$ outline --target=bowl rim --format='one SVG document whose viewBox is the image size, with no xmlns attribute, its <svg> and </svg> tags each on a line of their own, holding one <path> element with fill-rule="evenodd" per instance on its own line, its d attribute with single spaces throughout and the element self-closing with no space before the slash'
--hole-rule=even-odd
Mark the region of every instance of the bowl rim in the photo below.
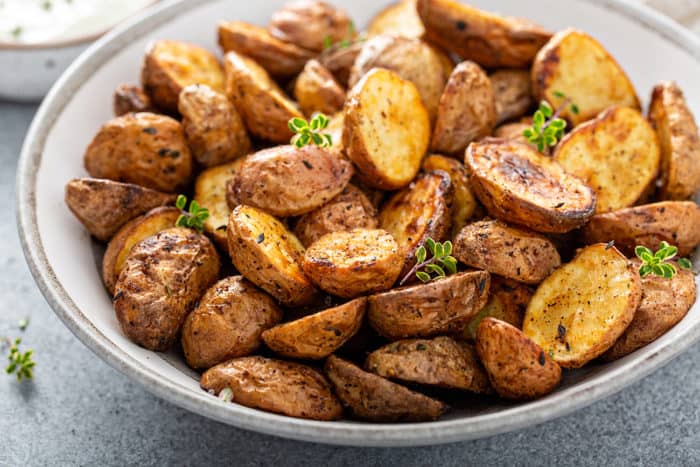
<svg viewBox="0 0 700 467">
<path fill-rule="evenodd" d="M 643 358 L 632 359 L 600 376 L 576 384 L 542 399 L 465 419 L 454 419 L 423 423 L 380 424 L 348 422 L 324 422 L 286 417 L 219 401 L 203 391 L 197 392 L 173 380 L 157 376 L 100 332 L 82 313 L 61 285 L 46 257 L 38 228 L 35 198 L 36 177 L 46 139 L 56 119 L 85 79 L 106 62 L 124 45 L 146 34 L 152 29 L 213 0 L 169 0 L 142 12 L 97 41 L 70 66 L 52 88 L 37 112 L 26 135 L 18 164 L 16 212 L 19 236 L 25 257 L 35 281 L 48 303 L 61 320 L 82 342 L 102 359 L 156 396 L 195 413 L 236 427 L 297 440 L 356 446 L 413 446 L 439 444 L 486 437 L 538 424 L 565 415 L 615 393 L 659 368 L 700 339 L 700 323 L 686 329 L 674 339 Z M 669 18 L 634 0 L 570 0 L 574 2 L 591 2 L 627 17 L 662 36 L 700 61 L 700 39 Z"/>
</svg>

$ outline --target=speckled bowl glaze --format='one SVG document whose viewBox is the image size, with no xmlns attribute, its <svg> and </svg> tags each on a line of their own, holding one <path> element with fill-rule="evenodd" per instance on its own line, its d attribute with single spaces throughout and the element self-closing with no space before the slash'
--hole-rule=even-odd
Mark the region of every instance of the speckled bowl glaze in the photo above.
<svg viewBox="0 0 700 467">
<path fill-rule="evenodd" d="M 656 342 L 610 365 L 597 365 L 565 375 L 563 385 L 554 393 L 537 401 L 515 404 L 466 396 L 446 418 L 432 423 L 378 424 L 349 421 L 319 422 L 285 417 L 219 401 L 199 388 L 196 374 L 188 370 L 177 355 L 152 353 L 131 343 L 121 333 L 98 272 L 99 252 L 82 226 L 72 216 L 63 202 L 64 184 L 73 177 L 86 175 L 82 163 L 83 151 L 100 125 L 111 117 L 111 95 L 116 85 L 138 79 L 143 50 L 149 41 L 159 37 L 192 41 L 216 51 L 215 26 L 222 19 L 239 19 L 263 25 L 284 0 L 263 0 L 253 4 L 236 0 L 189 0 L 163 3 L 98 41 L 71 65 L 46 98 L 28 132 L 18 169 L 18 224 L 25 255 L 37 283 L 52 308 L 77 337 L 104 360 L 158 396 L 191 411 L 242 428 L 295 439 L 335 444 L 377 446 L 409 446 L 444 443 L 483 437 L 532 425 L 572 412 L 624 388 L 666 363 L 700 338 L 700 305 L 696 305 L 682 322 Z M 470 0 L 476 6 L 508 14 L 528 17 L 553 30 L 573 26 L 588 31 L 607 47 L 630 75 L 641 97 L 646 100 L 654 83 L 663 79 L 677 79 L 695 113 L 700 116 L 700 40 L 671 21 L 629 0 Z M 337 0 L 362 25 L 390 0 Z"/>
</svg>

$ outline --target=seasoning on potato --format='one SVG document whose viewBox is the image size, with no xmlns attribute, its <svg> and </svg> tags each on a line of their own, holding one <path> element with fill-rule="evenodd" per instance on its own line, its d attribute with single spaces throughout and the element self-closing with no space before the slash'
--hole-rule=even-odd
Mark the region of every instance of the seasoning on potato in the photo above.
<svg viewBox="0 0 700 467">
<path fill-rule="evenodd" d="M 513 119 L 522 117 L 533 105 L 533 98 L 531 92 L 531 83 L 529 70 L 497 70 L 489 75 L 495 97 L 496 117 L 496 125 Z"/>
</svg>

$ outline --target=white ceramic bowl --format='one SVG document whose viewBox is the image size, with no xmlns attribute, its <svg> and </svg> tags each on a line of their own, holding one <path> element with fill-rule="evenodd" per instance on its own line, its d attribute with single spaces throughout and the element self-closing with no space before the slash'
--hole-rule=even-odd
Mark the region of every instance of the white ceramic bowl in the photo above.
<svg viewBox="0 0 700 467">
<path fill-rule="evenodd" d="M 597 365 L 565 375 L 562 387 L 545 398 L 528 403 L 484 402 L 467 396 L 462 407 L 440 420 L 432 423 L 378 424 L 348 421 L 320 422 L 285 417 L 220 401 L 199 389 L 197 378 L 176 355 L 152 353 L 135 345 L 122 335 L 99 275 L 93 242 L 63 203 L 64 184 L 73 177 L 86 175 L 82 165 L 82 152 L 102 123 L 111 118 L 111 93 L 118 83 L 137 80 L 144 47 L 153 38 L 170 38 L 192 41 L 216 50 L 215 27 L 220 19 L 241 19 L 263 25 L 283 0 L 267 0 L 251 4 L 237 0 L 193 0 L 163 4 L 139 19 L 102 38 L 71 66 L 50 92 L 32 124 L 23 149 L 18 172 L 18 223 L 25 253 L 35 279 L 52 308 L 77 337 L 110 364 L 158 396 L 197 413 L 238 427 L 296 439 L 347 445 L 406 446 L 441 443 L 482 437 L 535 424 L 571 412 L 617 391 L 655 370 L 700 338 L 700 305 L 696 305 L 682 322 L 656 342 L 610 365 Z M 700 40 L 667 19 L 629 0 L 471 0 L 474 5 L 508 14 L 528 17 L 553 30 L 574 26 L 587 31 L 604 43 L 631 76 L 641 97 L 647 99 L 653 84 L 662 79 L 677 79 L 695 113 L 700 116 Z M 390 0 L 338 0 L 361 25 Z"/>
</svg>

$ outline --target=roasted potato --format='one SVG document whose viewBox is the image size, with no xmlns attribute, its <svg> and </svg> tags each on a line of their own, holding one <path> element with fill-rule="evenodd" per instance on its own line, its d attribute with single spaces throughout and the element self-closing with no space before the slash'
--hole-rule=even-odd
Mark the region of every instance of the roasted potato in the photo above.
<svg viewBox="0 0 700 467">
<path fill-rule="evenodd" d="M 311 144 L 300 148 L 290 145 L 262 150 L 245 158 L 229 183 L 227 189 L 227 199 L 230 206 L 244 204 L 258 208 L 277 216 L 285 217 L 302 215 L 320 207 L 340 193 L 348 184 L 353 174 L 353 168 L 349 161 L 340 157 L 334 152 Z"/>
<path fill-rule="evenodd" d="M 294 417 L 319 420 L 336 420 L 342 416 L 342 406 L 332 391 L 330 385 L 324 376 L 314 369 L 302 364 L 255 356 L 234 359 L 211 368 L 203 374 L 200 383 L 203 389 L 218 394 L 225 388 L 231 389 L 233 394 L 233 402 L 249 407 Z"/>
<path fill-rule="evenodd" d="M 125 265 L 127 257 L 134 246 L 143 240 L 154 235 L 159 232 L 173 227 L 181 214 L 180 210 L 174 207 L 158 207 L 130 221 L 120 228 L 107 245 L 102 262 L 102 274 L 103 282 L 110 294 L 114 295 L 117 279 Z"/>
<path fill-rule="evenodd" d="M 303 270 L 307 277 L 322 290 L 340 297 L 350 298 L 390 288 L 397 279 L 403 266 L 403 257 L 394 238 L 384 230 L 374 229 L 353 229 L 348 231 L 332 232 L 321 237 L 306 250 L 302 263 Z"/>
<path fill-rule="evenodd" d="M 406 388 L 374 374 L 366 372 L 355 365 L 332 354 L 327 360 L 325 366 L 325 372 L 335 388 L 335 392 L 342 403 L 356 417 L 363 420 L 378 422 L 417 422 L 434 420 L 438 418 L 447 410 L 447 406 L 442 402 Z"/>
<path fill-rule="evenodd" d="M 453 0 L 417 0 L 417 11 L 425 28 L 425 36 L 428 40 L 465 59 L 474 61 L 487 68 L 521 68 L 529 66 L 538 51 L 550 38 L 551 34 L 539 26 L 525 19 L 505 17 L 483 11 Z"/>
<path fill-rule="evenodd" d="M 228 52 L 225 57 L 226 94 L 233 103 L 250 133 L 260 138 L 281 144 L 288 143 L 293 135 L 288 126 L 289 120 L 296 117 L 303 118 L 302 114 L 296 106 L 283 92 L 262 67 L 252 60 L 234 52 Z"/>
<path fill-rule="evenodd" d="M 145 112 L 125 115 L 113 119 L 104 124 L 93 138 L 84 155 L 84 164 L 87 171 L 93 178 L 104 178 L 117 181 L 126 182 L 169 193 L 177 192 L 188 185 L 193 174 L 193 159 L 185 138 L 181 124 L 170 117 Z"/>
<path fill-rule="evenodd" d="M 362 297 L 341 305 L 306 316 L 300 319 L 279 325 L 263 332 L 262 337 L 266 345 L 275 352 L 286 357 L 308 359 L 322 359 L 334 352 L 349 340 L 359 330 L 364 318 L 366 306 L 366 298 Z"/>
<path fill-rule="evenodd" d="M 613 245 L 597 244 L 581 249 L 573 260 L 559 268 L 541 283 L 528 305 L 523 322 L 523 333 L 538 345 L 559 365 L 566 368 L 578 368 L 607 351 L 623 333 L 631 322 L 640 303 L 642 292 L 641 280 L 637 269 Z"/>
<path fill-rule="evenodd" d="M 512 325 L 519 329 L 522 328 L 524 313 L 535 290 L 530 286 L 508 279 L 503 278 L 495 275 L 491 275 L 491 282 L 489 298 L 486 304 L 475 317 L 471 319 L 467 326 L 460 335 L 463 338 L 470 340 L 475 340 L 476 336 L 477 328 L 480 322 L 487 317 L 492 317 Z"/>
<path fill-rule="evenodd" d="M 225 163 L 249 153 L 251 149 L 251 143 L 241 117 L 225 95 L 216 91 L 205 85 L 196 84 L 185 87 L 180 94 L 178 106 L 179 111 L 183 118 L 182 123 L 187 141 L 194 157 L 202 166 L 209 167 Z"/>
<path fill-rule="evenodd" d="M 326 68 L 317 60 L 309 60 L 302 71 L 297 77 L 294 86 L 294 94 L 301 110 L 308 116 L 310 116 L 317 111 L 325 114 L 334 114 L 342 110 L 346 97 L 345 91 L 335 79 L 331 72 Z"/>
<path fill-rule="evenodd" d="M 561 140 L 553 157 L 567 172 L 584 180 L 596 193 L 597 203 L 596 214 L 631 206 L 652 189 L 658 173 L 660 158 L 660 152 L 656 134 L 644 117 L 635 109 L 620 107 L 613 107 L 603 112 L 596 118 L 578 126 Z"/>
<path fill-rule="evenodd" d="M 463 228 L 454 241 L 453 256 L 466 265 L 521 282 L 528 284 L 538 284 L 561 264 L 561 260 L 559 254 L 553 243 L 543 235 L 519 228 L 512 227 L 498 220 L 484 220 L 470 224 Z"/>
<path fill-rule="evenodd" d="M 121 84 L 116 89 L 113 98 L 113 109 L 115 116 L 120 116 L 128 113 L 137 112 L 148 112 L 157 113 L 157 111 L 151 102 L 151 99 L 140 85 L 126 84 Z"/>
<path fill-rule="evenodd" d="M 318 58 L 322 65 L 328 69 L 342 86 L 347 87 L 352 67 L 363 46 L 363 42 L 351 42 L 347 47 L 342 47 L 334 46 L 324 51 Z"/>
<path fill-rule="evenodd" d="M 479 324 L 476 337 L 476 349 L 489 377 L 492 386 L 501 397 L 512 399 L 534 399 L 545 395 L 553 391 L 559 384 L 561 380 L 561 367 L 548 356 L 542 348 L 525 335 L 517 328 L 507 323 L 488 316 Z"/>
<path fill-rule="evenodd" d="M 649 111 L 649 120 L 658 135 L 661 154 L 661 178 L 660 195 L 662 199 L 683 200 L 690 198 L 700 189 L 700 139 L 697 126 L 693 115 L 687 105 L 682 91 L 675 82 L 665 82 L 658 83 L 653 89 Z"/>
<path fill-rule="evenodd" d="M 297 238 L 278 220 L 265 212 L 249 206 L 241 205 L 234 208 L 230 216 L 227 229 L 229 253 L 235 267 L 245 277 L 283 304 L 291 306 L 309 305 L 315 299 L 317 291 L 301 270 L 300 262 L 304 254 L 304 248 Z"/>
<path fill-rule="evenodd" d="M 127 222 L 156 207 L 175 203 L 175 195 L 163 193 L 133 184 L 123 183 L 102 179 L 81 178 L 72 180 L 65 186 L 65 201 L 70 210 L 94 237 L 101 241 L 107 241 Z"/>
<path fill-rule="evenodd" d="M 222 67 L 215 55 L 207 50 L 195 45 L 186 42 L 167 40 L 159 40 L 150 45 L 145 56 L 141 72 L 141 82 L 144 89 L 156 107 L 172 113 L 177 113 L 179 95 L 183 88 L 192 84 L 204 84 L 221 93 L 224 89 L 224 79 Z"/>
<path fill-rule="evenodd" d="M 436 281 L 389 290 L 369 297 L 367 312 L 369 322 L 378 333 L 391 340 L 413 337 L 430 337 L 443 334 L 454 334 L 462 330 L 472 318 L 484 307 L 488 298 L 490 279 L 489 273 L 484 271 L 458 273 Z"/>
<path fill-rule="evenodd" d="M 617 248 L 629 255 L 633 255 L 635 246 L 642 245 L 654 250 L 658 248 L 661 241 L 665 241 L 677 247 L 679 255 L 684 256 L 691 254 L 700 242 L 700 207 L 692 201 L 665 201 L 656 203 L 628 208 L 593 216 L 581 231 L 582 240 L 587 244 L 614 241 Z"/>
<path fill-rule="evenodd" d="M 560 114 L 575 126 L 594 117 L 602 111 L 612 106 L 629 107 L 640 110 L 640 103 L 632 84 L 622 68 L 600 43 L 586 33 L 573 29 L 567 29 L 558 33 L 538 52 L 531 69 L 532 91 L 537 100 L 546 100 L 555 108 L 560 107 L 568 99 L 577 106 L 577 112 L 573 111 L 570 105 L 565 105 Z"/>
<path fill-rule="evenodd" d="M 576 177 L 569 174 L 557 163 L 526 144 L 507 140 L 489 139 L 478 143 L 472 143 L 467 150 L 465 161 L 473 191 L 492 216 L 510 222 L 523 225 L 539 232 L 552 233 L 562 233 L 570 231 L 584 224 L 595 213 L 596 199 L 594 191 Z"/>
<path fill-rule="evenodd" d="M 164 230 L 136 244 L 130 251 L 116 284 L 113 302 L 117 318 L 124 333 L 134 342 L 150 350 L 167 351 L 179 337 L 184 320 L 206 289 L 217 280 L 220 269 L 220 261 L 216 250 L 208 238 L 191 229 L 178 227 Z"/>
<path fill-rule="evenodd" d="M 396 73 L 382 69 L 376 69 L 367 73 L 350 91 L 345 107 L 345 120 L 343 134 L 343 145 L 348 156 L 370 186 L 382 189 L 399 189 L 409 184 L 418 172 L 423 157 L 427 149 L 430 136 L 430 122 L 419 93 L 414 84 L 399 77 Z"/>
<path fill-rule="evenodd" d="M 495 128 L 492 135 L 497 138 L 512 140 L 523 143 L 529 144 L 528 140 L 524 137 L 523 132 L 527 129 L 532 127 L 532 123 L 520 121 L 518 122 L 506 123 Z M 536 150 L 536 146 L 533 143 L 532 147 Z"/>
<path fill-rule="evenodd" d="M 300 47 L 315 52 L 321 52 L 329 43 L 334 44 L 343 40 L 350 41 L 354 39 L 356 35 L 353 23 L 345 11 L 326 2 L 313 0 L 301 0 L 288 3 L 283 6 L 272 14 L 268 29 L 272 35 L 285 42 L 295 44 Z"/>
<path fill-rule="evenodd" d="M 489 75 L 495 97 L 496 117 L 496 125 L 513 119 L 522 117 L 530 108 L 533 104 L 533 99 L 531 93 L 531 87 L 530 72 L 527 70 L 499 70 Z"/>
<path fill-rule="evenodd" d="M 416 11 L 416 0 L 398 0 L 398 1 L 381 10 L 370 22 L 367 28 L 367 33 L 370 37 L 384 34 L 414 39 L 418 39 L 422 38 L 425 32 L 422 22 Z"/>
</svg>

